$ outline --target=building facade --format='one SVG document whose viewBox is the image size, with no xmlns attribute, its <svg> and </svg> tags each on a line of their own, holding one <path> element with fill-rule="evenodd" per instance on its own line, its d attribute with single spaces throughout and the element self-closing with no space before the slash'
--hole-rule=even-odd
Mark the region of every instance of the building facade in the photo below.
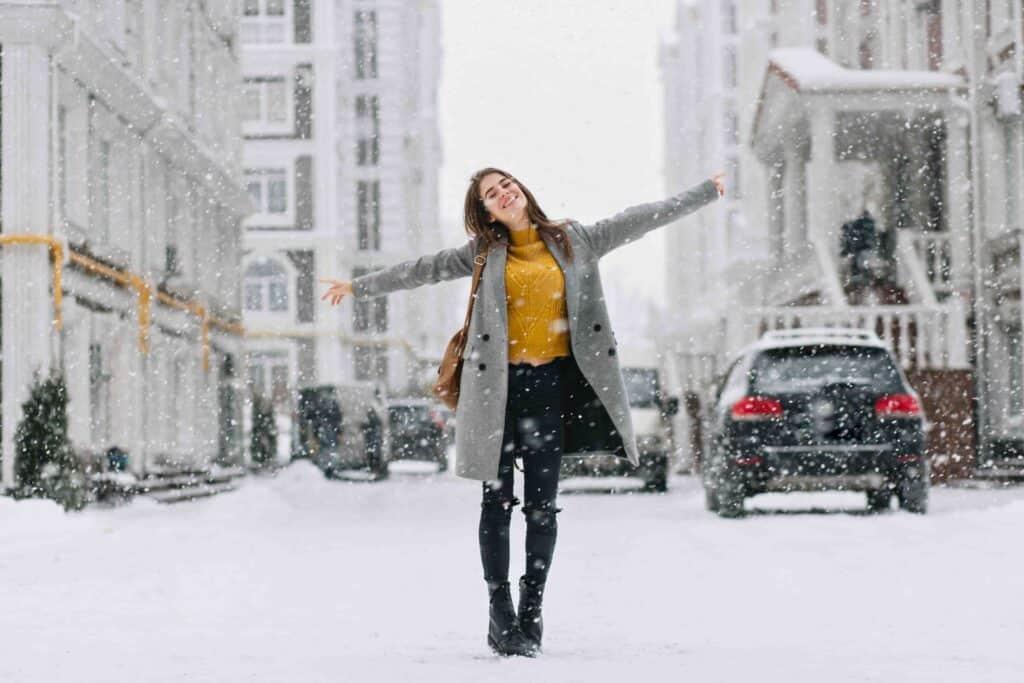
<svg viewBox="0 0 1024 683">
<path fill-rule="evenodd" d="M 423 349 L 444 348 L 431 327 L 432 292 L 401 293 L 364 302 L 348 301 L 335 310 L 319 302 L 319 277 L 348 278 L 420 254 L 439 241 L 438 172 L 441 148 L 436 109 L 440 59 L 440 11 L 437 1 L 405 2 L 398 0 L 245 0 L 241 22 L 245 177 L 258 211 L 246 220 L 243 297 L 248 338 L 248 366 L 254 391 L 271 395 L 282 409 L 298 387 L 318 383 L 371 383 L 392 395 L 416 390 Z"/>
<path fill-rule="evenodd" d="M 139 475 L 166 465 L 200 467 L 243 459 L 240 425 L 242 356 L 240 310 L 241 221 L 251 207 L 241 182 L 241 151 L 236 99 L 239 79 L 235 3 L 227 0 L 183 4 L 151 0 L 0 1 L 0 153 L 2 294 L 2 484 L 13 485 L 15 431 L 33 379 L 62 369 L 69 391 L 69 434 L 77 452 L 101 453 L 114 445 L 128 452 L 130 468 Z"/>
<path fill-rule="evenodd" d="M 891 343 L 907 370 L 917 374 L 920 385 L 963 397 L 955 415 L 979 437 L 978 463 L 1020 448 L 1023 372 L 1020 357 L 1020 311 L 1021 83 L 1021 3 L 1016 0 L 680 0 L 676 38 L 662 47 L 670 156 L 688 139 L 700 153 L 686 155 L 678 173 L 686 179 L 712 166 L 728 169 L 733 202 L 688 235 L 674 237 L 699 247 L 689 254 L 701 282 L 687 281 L 688 274 L 670 279 L 672 299 L 692 298 L 692 291 L 719 291 L 717 302 L 683 318 L 671 343 L 687 383 L 706 393 L 731 353 L 767 329 L 792 326 L 847 325 L 872 327 Z M 858 262 L 849 249 L 848 226 L 866 216 L 887 251 L 871 285 L 858 284 Z M 945 447 L 948 458 L 974 457 L 974 441 L 966 437 Z"/>
</svg>

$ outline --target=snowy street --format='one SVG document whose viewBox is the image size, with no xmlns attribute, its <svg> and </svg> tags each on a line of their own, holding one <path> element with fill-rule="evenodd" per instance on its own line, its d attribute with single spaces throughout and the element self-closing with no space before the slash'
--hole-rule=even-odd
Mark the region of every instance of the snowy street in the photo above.
<svg viewBox="0 0 1024 683">
<path fill-rule="evenodd" d="M 675 478 L 667 495 L 579 492 L 561 496 L 560 534 L 545 607 L 545 652 L 538 660 L 503 660 L 491 655 L 485 643 L 486 602 L 476 545 L 478 484 L 409 467 L 382 483 L 328 482 L 311 465 L 299 462 L 274 477 L 247 477 L 237 492 L 170 507 L 139 498 L 125 507 L 65 515 L 52 502 L 0 500 L 0 681 L 483 681 L 496 680 L 601 681 L 644 680 L 703 681 L 1018 681 L 1024 665 L 1019 644 L 1024 633 L 1021 527 L 1024 520 L 1024 490 L 932 489 L 932 513 L 866 515 L 861 494 L 760 495 L 747 503 L 752 513 L 742 520 L 722 520 L 704 511 L 696 479 Z M 522 517 L 513 517 L 513 578 L 521 572 Z"/>
</svg>

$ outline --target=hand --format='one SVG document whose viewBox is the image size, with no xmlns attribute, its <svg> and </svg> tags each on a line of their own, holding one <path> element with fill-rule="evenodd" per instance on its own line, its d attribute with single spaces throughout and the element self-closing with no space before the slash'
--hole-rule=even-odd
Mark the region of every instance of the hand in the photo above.
<svg viewBox="0 0 1024 683">
<path fill-rule="evenodd" d="M 718 192 L 719 197 L 724 196 L 725 192 L 725 187 L 724 180 L 725 174 L 722 172 L 718 172 L 711 177 L 711 180 L 714 184 Z"/>
<path fill-rule="evenodd" d="M 353 290 L 351 282 L 328 278 L 321 278 L 319 282 L 331 285 L 321 299 L 323 301 L 328 300 L 332 306 L 341 302 L 343 298 L 352 294 Z"/>
</svg>

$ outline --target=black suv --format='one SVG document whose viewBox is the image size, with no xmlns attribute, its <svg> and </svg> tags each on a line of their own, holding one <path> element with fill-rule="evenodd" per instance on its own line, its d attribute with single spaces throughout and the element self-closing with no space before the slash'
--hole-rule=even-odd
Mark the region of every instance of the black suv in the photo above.
<svg viewBox="0 0 1024 683">
<path fill-rule="evenodd" d="M 875 334 L 861 330 L 829 328 L 768 332 L 760 341 L 744 350 L 731 366 L 719 386 L 709 436 L 709 454 L 702 470 L 707 508 L 724 516 L 742 515 L 744 498 L 763 492 L 833 490 L 866 491 L 869 510 L 888 510 L 894 493 L 902 509 L 919 513 L 926 512 L 929 480 L 928 466 L 924 451 L 924 419 L 919 398 L 884 343 Z"/>
</svg>

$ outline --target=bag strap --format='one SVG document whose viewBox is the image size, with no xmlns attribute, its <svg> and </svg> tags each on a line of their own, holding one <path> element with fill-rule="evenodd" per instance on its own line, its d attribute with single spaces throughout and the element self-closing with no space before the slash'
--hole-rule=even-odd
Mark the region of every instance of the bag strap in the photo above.
<svg viewBox="0 0 1024 683">
<path fill-rule="evenodd" d="M 466 315 L 463 326 L 464 336 L 468 333 L 468 329 L 471 321 L 471 317 L 484 266 L 485 266 L 487 258 L 487 248 L 485 244 L 482 250 L 474 256 L 474 269 L 472 277 L 471 291 Z"/>
</svg>

